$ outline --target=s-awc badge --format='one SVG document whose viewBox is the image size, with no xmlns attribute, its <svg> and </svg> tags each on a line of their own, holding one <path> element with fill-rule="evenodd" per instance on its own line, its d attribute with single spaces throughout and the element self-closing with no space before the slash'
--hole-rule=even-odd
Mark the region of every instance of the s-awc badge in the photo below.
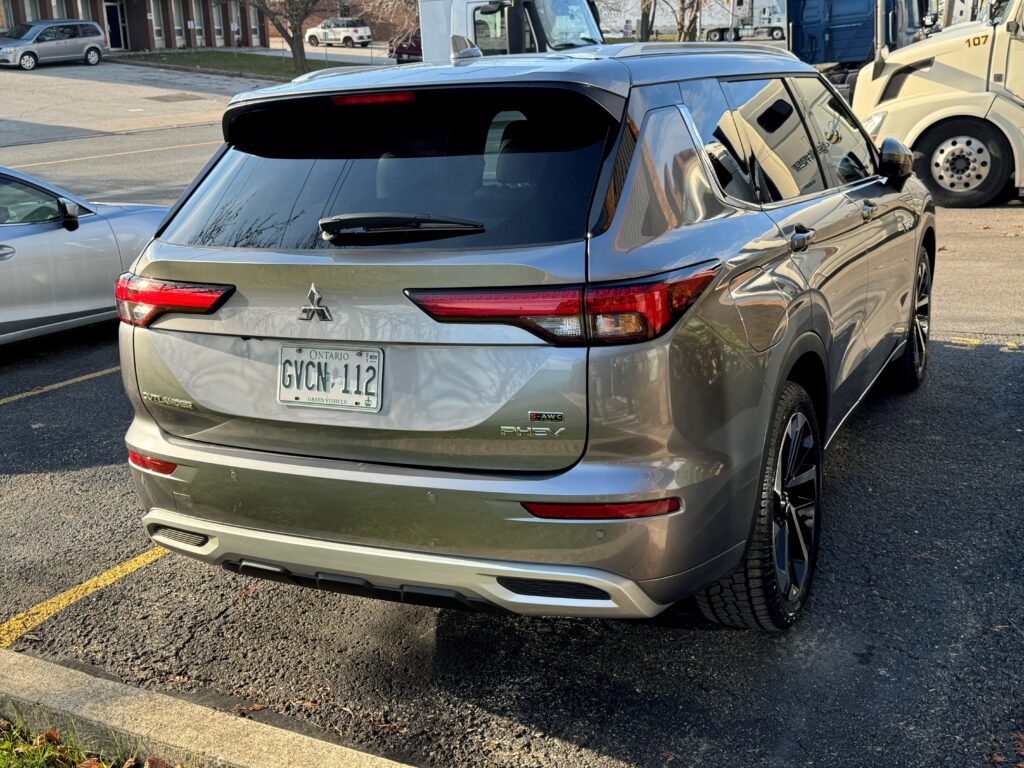
<svg viewBox="0 0 1024 768">
<path fill-rule="evenodd" d="M 565 419 L 563 413 L 559 412 L 549 412 L 529 411 L 528 413 L 530 422 L 561 422 Z"/>
</svg>

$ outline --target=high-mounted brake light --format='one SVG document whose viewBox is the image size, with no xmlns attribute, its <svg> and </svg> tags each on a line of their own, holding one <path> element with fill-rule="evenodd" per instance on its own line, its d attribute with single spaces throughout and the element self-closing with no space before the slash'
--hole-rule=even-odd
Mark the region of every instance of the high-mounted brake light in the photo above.
<svg viewBox="0 0 1024 768">
<path fill-rule="evenodd" d="M 496 323 L 520 327 L 558 345 L 617 344 L 653 339 L 675 324 L 708 286 L 717 273 L 717 266 L 694 272 L 690 271 L 628 282 L 546 288 L 522 288 L 450 290 L 406 290 L 406 296 L 437 321 L 445 323 Z"/>
<path fill-rule="evenodd" d="M 200 314 L 207 314 L 216 310 L 234 292 L 234 286 L 169 281 L 137 276 L 126 272 L 119 277 L 116 286 L 115 297 L 120 319 L 126 323 L 137 326 L 146 326 L 160 315 L 168 312 Z"/>
<path fill-rule="evenodd" d="M 128 455 L 130 463 L 138 468 L 154 472 L 160 474 L 169 475 L 173 473 L 178 466 L 174 463 L 159 459 L 143 456 L 129 449 Z"/>
<path fill-rule="evenodd" d="M 565 503 L 522 502 L 521 506 L 536 517 L 550 519 L 603 520 L 624 519 L 631 519 L 656 516 L 678 511 L 682 508 L 679 498 L 669 498 L 660 500 L 611 504 L 585 503 L 581 504 Z"/>
<path fill-rule="evenodd" d="M 405 103 L 415 103 L 415 92 L 407 91 L 405 92 L 392 92 L 357 94 L 337 95 L 331 97 L 332 103 L 337 106 L 370 105 Z"/>
</svg>

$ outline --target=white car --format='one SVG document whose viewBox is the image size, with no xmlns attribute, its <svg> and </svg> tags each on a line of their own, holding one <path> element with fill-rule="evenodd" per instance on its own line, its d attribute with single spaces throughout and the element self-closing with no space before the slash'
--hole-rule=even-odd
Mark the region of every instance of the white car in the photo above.
<svg viewBox="0 0 1024 768">
<path fill-rule="evenodd" d="M 331 18 L 325 20 L 319 25 L 310 29 L 306 33 L 306 41 L 313 46 L 318 46 L 322 44 L 327 46 L 338 45 L 349 48 L 359 45 L 364 48 L 369 46 L 372 41 L 372 33 L 369 27 L 361 19 L 347 18 Z"/>
</svg>

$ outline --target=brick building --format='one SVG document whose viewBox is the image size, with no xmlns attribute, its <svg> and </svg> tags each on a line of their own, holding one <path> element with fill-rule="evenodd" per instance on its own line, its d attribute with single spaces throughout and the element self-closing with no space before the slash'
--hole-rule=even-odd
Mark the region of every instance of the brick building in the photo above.
<svg viewBox="0 0 1024 768">
<path fill-rule="evenodd" d="M 20 22 L 54 18 L 78 18 L 98 21 L 106 29 L 111 49 L 136 51 L 177 48 L 252 46 L 267 46 L 269 42 L 267 21 L 255 8 L 238 0 L 219 2 L 212 0 L 0 0 L 0 31 Z"/>
</svg>

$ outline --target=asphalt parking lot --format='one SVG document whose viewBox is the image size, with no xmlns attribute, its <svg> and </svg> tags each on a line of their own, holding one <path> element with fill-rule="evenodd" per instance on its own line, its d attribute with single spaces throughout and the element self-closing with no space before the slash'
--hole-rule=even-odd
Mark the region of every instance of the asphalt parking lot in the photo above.
<svg viewBox="0 0 1024 768">
<path fill-rule="evenodd" d="M 372 602 L 243 578 L 170 554 L 69 605 L 13 641 L 12 649 L 425 766 L 959 766 L 1024 763 L 1024 334 L 1024 204 L 940 213 L 930 372 L 923 388 L 908 397 L 872 392 L 835 440 L 827 457 L 822 558 L 808 613 L 785 639 L 710 626 L 684 606 L 648 623 L 509 618 Z M 0 348 L 0 623 L 148 550 L 121 440 L 131 418 L 117 368 L 116 325 L 109 324 Z M 100 156 L 73 164 L 95 195 L 126 181 L 166 185 L 150 195 L 155 203 L 191 178 L 209 151 L 177 146 L 211 138 L 165 135 L 164 171 Z M 0 149 L 0 164 L 41 162 L 37 146 Z M 67 183 L 67 163 L 30 169 L 42 178 Z M 80 145 L 50 146 L 50 156 L 85 158 Z M 114 138 L 91 140 L 95 156 L 118 152 Z"/>
</svg>

